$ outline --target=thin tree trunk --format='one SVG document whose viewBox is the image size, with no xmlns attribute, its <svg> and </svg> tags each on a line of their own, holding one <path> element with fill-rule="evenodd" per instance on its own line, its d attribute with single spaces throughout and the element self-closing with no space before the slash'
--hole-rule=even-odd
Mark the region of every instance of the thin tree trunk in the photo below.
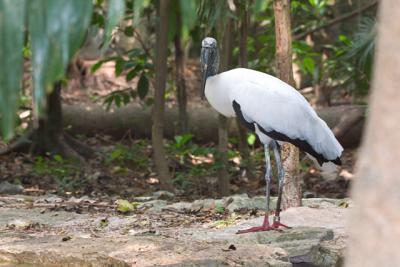
<svg viewBox="0 0 400 267">
<path fill-rule="evenodd" d="M 349 255 L 346 266 L 356 267 L 389 266 L 400 266 L 400 233 L 399 229 L 400 219 L 400 199 L 399 195 L 400 181 L 399 177 L 400 171 L 400 144 L 399 140 L 400 126 L 400 108 L 399 104 L 400 94 L 398 83 L 400 72 L 400 54 L 397 47 L 400 42 L 400 25 L 397 20 L 400 16 L 400 6 L 398 1 L 390 0 L 380 1 L 377 48 L 369 113 L 369 117 L 357 167 L 358 171 L 353 190 L 353 196 L 356 203 L 351 221 Z"/>
<path fill-rule="evenodd" d="M 238 8 L 240 20 L 239 28 L 240 30 L 239 53 L 239 63 L 241 67 L 246 68 L 248 67 L 248 52 L 247 48 L 248 30 L 249 17 L 248 10 L 248 5 L 246 1 L 242 0 L 236 4 Z M 248 147 L 247 138 L 248 131 L 245 125 L 241 122 L 239 118 L 236 118 L 239 134 L 239 150 L 243 160 L 243 165 L 246 171 L 246 176 L 252 180 L 256 179 L 253 171 L 254 165 L 250 156 L 250 152 Z"/>
<path fill-rule="evenodd" d="M 164 134 L 164 121 L 165 99 L 164 97 L 165 93 L 167 70 L 168 35 L 168 17 L 170 4 L 170 0 L 163 0 L 158 2 L 159 7 L 158 8 L 159 20 L 157 28 L 156 43 L 155 74 L 155 90 L 154 103 L 152 113 L 152 118 L 153 122 L 152 129 L 152 138 L 154 162 L 158 173 L 160 184 L 163 189 L 171 190 L 172 188 L 171 180 L 169 171 L 168 162 L 165 153 L 163 140 Z"/>
<path fill-rule="evenodd" d="M 221 163 L 221 167 L 218 172 L 218 192 L 220 196 L 226 196 L 230 194 L 230 179 L 228 169 L 228 159 L 227 155 L 228 149 L 228 137 L 227 124 L 228 122 L 225 116 L 219 114 L 218 119 L 218 149 L 217 160 Z"/>
<path fill-rule="evenodd" d="M 185 80 L 184 71 L 185 62 L 184 59 L 184 55 L 182 47 L 181 33 L 181 29 L 182 28 L 178 27 L 177 32 L 174 38 L 175 54 L 175 83 L 177 87 L 177 95 L 179 115 L 179 133 L 182 134 L 188 133 L 188 124 L 187 103 L 186 84 Z M 177 25 L 181 25 L 182 21 L 180 12 L 179 11 L 176 18 L 177 22 Z"/>
<path fill-rule="evenodd" d="M 227 196 L 230 192 L 230 179 L 228 171 L 228 159 L 227 155 L 228 149 L 228 134 L 227 127 L 228 119 L 219 113 L 218 122 L 218 161 L 221 162 L 222 166 L 219 170 L 219 192 L 220 196 Z M 228 70 L 232 63 L 233 36 L 232 34 L 233 22 L 231 18 L 228 18 L 224 30 L 222 46 L 221 61 L 221 72 Z"/>
<path fill-rule="evenodd" d="M 330 89 L 326 87 L 326 84 L 321 81 L 321 82 L 315 85 L 315 99 L 316 97 L 315 103 L 316 107 L 320 108 L 323 107 L 327 107 L 331 105 L 330 93 Z"/>
<path fill-rule="evenodd" d="M 276 48 L 277 76 L 282 80 L 293 86 L 294 86 L 294 82 L 292 66 L 291 34 L 290 15 L 290 0 L 274 0 L 275 29 L 276 35 Z M 284 144 L 282 148 L 283 166 L 285 170 L 285 179 L 283 191 L 282 206 L 283 209 L 301 205 L 301 195 L 300 178 L 298 174 L 299 156 L 299 150 L 294 146 L 290 144 Z"/>
</svg>

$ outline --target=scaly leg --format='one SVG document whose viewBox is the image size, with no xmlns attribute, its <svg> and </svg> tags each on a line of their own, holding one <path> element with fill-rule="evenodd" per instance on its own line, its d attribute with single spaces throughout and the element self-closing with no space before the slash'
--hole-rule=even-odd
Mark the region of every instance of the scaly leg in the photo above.
<svg viewBox="0 0 400 267">
<path fill-rule="evenodd" d="M 270 189 L 271 171 L 271 167 L 269 150 L 269 146 L 268 144 L 264 146 L 265 155 L 266 167 L 265 179 L 266 183 L 266 212 L 264 218 L 263 224 L 260 226 L 238 231 L 237 234 L 247 233 L 251 232 L 266 231 L 273 229 L 271 225 L 270 227 L 269 221 L 269 217 L 270 193 Z"/>
<path fill-rule="evenodd" d="M 285 175 L 283 166 L 281 160 L 281 155 L 280 148 L 279 144 L 275 141 L 273 141 L 271 145 L 273 150 L 277 168 L 278 172 L 278 182 L 279 180 L 278 189 L 278 193 L 277 204 L 274 218 L 273 219 L 273 223 L 271 226 L 271 228 L 277 229 L 281 226 L 285 228 L 290 228 L 280 222 L 280 218 L 281 204 L 283 188 L 284 179 L 284 175 Z"/>
</svg>

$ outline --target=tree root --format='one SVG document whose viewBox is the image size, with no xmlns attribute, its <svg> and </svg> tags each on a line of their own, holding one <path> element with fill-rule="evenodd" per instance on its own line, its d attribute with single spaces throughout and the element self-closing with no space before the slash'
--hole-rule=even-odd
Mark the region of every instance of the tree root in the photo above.
<svg viewBox="0 0 400 267">
<path fill-rule="evenodd" d="M 19 138 L 14 142 L 5 148 L 0 150 L 0 156 L 3 155 L 5 155 L 14 152 L 21 152 L 28 151 L 32 143 L 31 139 L 35 132 L 33 129 L 30 129 Z"/>
<path fill-rule="evenodd" d="M 71 158 L 78 159 L 81 163 L 93 156 L 95 151 L 93 149 L 66 133 L 62 133 L 61 135 L 56 138 L 44 141 L 39 136 L 39 132 L 35 129 L 30 129 L 13 143 L 8 146 L 0 151 L 0 155 L 6 155 L 15 152 L 29 153 L 33 155 L 59 155 L 65 158 Z"/>
</svg>

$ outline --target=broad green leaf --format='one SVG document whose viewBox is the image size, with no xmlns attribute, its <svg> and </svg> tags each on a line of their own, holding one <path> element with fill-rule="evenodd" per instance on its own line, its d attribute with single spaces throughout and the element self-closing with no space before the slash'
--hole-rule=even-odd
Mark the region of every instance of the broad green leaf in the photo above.
<svg viewBox="0 0 400 267">
<path fill-rule="evenodd" d="M 0 5 L 0 63 L 2 67 L 0 74 L 0 119 L 2 132 L 4 140 L 8 140 L 13 136 L 15 125 L 15 117 L 18 107 L 19 94 L 20 90 L 23 67 L 23 53 L 24 33 L 23 35 L 26 1 L 22 0 L 17 1 L 13 0 L 1 0 Z"/>
<path fill-rule="evenodd" d="M 46 105 L 46 93 L 50 92 L 55 82 L 63 78 L 68 63 L 81 45 L 85 35 L 91 18 L 92 10 L 92 1 L 70 0 L 60 0 L 56 1 L 48 0 L 37 0 L 29 2 L 28 19 L 31 38 L 33 85 L 34 106 L 35 114 L 41 116 Z"/>
<path fill-rule="evenodd" d="M 119 22 L 123 17 L 125 10 L 125 1 L 123 0 L 108 0 L 107 13 L 107 17 L 105 31 L 105 36 L 106 44 L 107 46 L 110 41 L 112 36 L 112 32 L 114 28 Z M 106 47 L 105 45 L 103 48 Z"/>
<path fill-rule="evenodd" d="M 91 72 L 93 73 L 97 71 L 104 63 L 111 61 L 117 60 L 120 57 L 111 57 L 104 59 L 100 60 L 93 65 L 91 67 Z"/>
<path fill-rule="evenodd" d="M 143 72 L 139 80 L 137 89 L 139 97 L 143 100 L 146 96 L 148 92 L 149 88 L 149 83 L 147 78 L 145 74 Z"/>
<path fill-rule="evenodd" d="M 195 1 L 179 0 L 180 13 L 181 15 L 182 23 L 181 28 L 182 26 L 182 38 L 183 42 L 186 42 L 189 38 L 189 34 L 190 30 L 194 27 L 197 20 L 197 16 L 196 3 Z"/>
<path fill-rule="evenodd" d="M 178 23 L 177 19 L 179 15 L 179 5 L 177 4 L 177 0 L 175 2 L 175 4 L 172 4 L 169 11 L 168 24 L 168 40 L 169 42 L 172 41 L 176 34 L 176 33 L 180 31 L 182 29 L 178 28 L 182 25 L 178 25 Z"/>
<path fill-rule="evenodd" d="M 121 75 L 121 74 L 124 69 L 125 62 L 122 58 L 118 58 L 116 61 L 115 66 L 115 75 L 117 76 Z"/>
<path fill-rule="evenodd" d="M 315 67 L 315 63 L 313 59 L 311 57 L 307 57 L 305 58 L 304 58 L 303 62 L 305 70 L 310 74 L 313 74 L 314 72 Z"/>
<path fill-rule="evenodd" d="M 252 5 L 250 5 L 252 9 L 253 14 L 256 14 L 261 13 L 261 12 L 266 10 L 268 5 L 268 1 L 262 0 L 256 0 L 254 4 Z M 293 5 L 293 2 L 292 3 Z"/>
<path fill-rule="evenodd" d="M 137 76 L 138 70 L 135 68 L 131 70 L 127 73 L 126 77 L 126 81 L 128 82 L 132 80 L 133 78 Z"/>
</svg>

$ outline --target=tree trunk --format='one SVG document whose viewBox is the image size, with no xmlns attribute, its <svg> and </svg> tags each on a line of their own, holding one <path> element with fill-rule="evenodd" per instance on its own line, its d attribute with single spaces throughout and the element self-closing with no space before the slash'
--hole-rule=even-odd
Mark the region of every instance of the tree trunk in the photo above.
<svg viewBox="0 0 400 267">
<path fill-rule="evenodd" d="M 241 67 L 246 68 L 248 67 L 248 52 L 247 48 L 248 30 L 249 17 L 247 0 L 245 1 L 242 0 L 236 3 L 240 19 L 239 22 L 240 35 L 239 48 L 239 63 Z M 243 165 L 246 171 L 246 174 L 249 179 L 254 180 L 255 176 L 253 171 L 254 165 L 252 160 L 250 156 L 250 152 L 248 147 L 247 138 L 248 131 L 245 125 L 241 122 L 239 118 L 236 118 L 236 122 L 238 126 L 239 140 L 238 144 L 240 153 L 242 157 Z M 264 180 L 264 178 L 261 179 Z"/>
<path fill-rule="evenodd" d="M 293 86 L 294 86 L 294 82 L 292 66 L 291 35 L 290 14 L 290 0 L 274 0 L 275 31 L 276 33 L 276 65 L 277 76 L 282 80 Z M 299 150 L 294 146 L 290 144 L 284 144 L 282 147 L 283 166 L 285 170 L 285 178 L 283 191 L 282 206 L 283 209 L 301 205 L 301 195 L 300 178 L 298 174 L 299 158 Z"/>
<path fill-rule="evenodd" d="M 218 118 L 218 146 L 217 161 L 221 162 L 221 167 L 219 168 L 218 175 L 218 192 L 221 197 L 226 196 L 230 194 L 230 178 L 228 170 L 228 159 L 227 155 L 228 149 L 228 133 L 227 129 L 228 119 L 219 113 Z"/>
<path fill-rule="evenodd" d="M 64 132 L 63 127 L 63 120 L 61 100 L 61 89 L 62 87 L 61 82 L 57 82 L 54 86 L 53 90 L 47 97 L 46 117 L 38 119 L 38 128 L 34 130 L 29 138 L 30 140 L 30 153 L 35 154 L 46 155 L 50 154 L 54 155 L 57 154 L 65 158 L 74 158 L 83 161 L 83 159 L 89 157 L 93 154 L 93 150 L 77 140 L 76 140 Z"/>
<path fill-rule="evenodd" d="M 390 0 L 380 1 L 380 3 L 377 48 L 370 106 L 370 112 L 359 160 L 357 176 L 352 193 L 356 204 L 352 215 L 350 232 L 351 236 L 348 260 L 346 266 L 356 267 L 361 266 L 365 267 L 374 266 L 400 266 L 400 233 L 399 229 L 400 219 L 400 199 L 399 195 L 400 181 L 399 177 L 400 171 L 400 144 L 399 140 L 400 126 L 400 108 L 399 104 L 400 94 L 398 83 L 400 72 L 400 55 L 397 47 L 400 42 L 400 25 L 397 20 L 400 16 L 400 7 L 398 1 Z"/>
<path fill-rule="evenodd" d="M 221 163 L 221 167 L 218 174 L 219 176 L 219 196 L 227 196 L 230 192 L 229 184 L 230 186 L 230 179 L 228 171 L 228 159 L 227 155 L 228 149 L 228 132 L 227 127 L 228 119 L 219 113 L 218 118 L 218 149 L 217 160 Z M 232 19 L 228 17 L 224 30 L 223 39 L 222 43 L 221 64 L 221 72 L 227 71 L 232 64 L 233 35 L 232 33 L 233 23 Z"/>
<path fill-rule="evenodd" d="M 152 128 L 152 138 L 154 162 L 158 173 L 160 184 L 163 189 L 171 190 L 172 188 L 171 180 L 168 163 L 165 153 L 163 140 L 164 134 L 164 120 L 165 98 L 165 93 L 167 69 L 168 36 L 168 20 L 170 1 L 168 0 L 163 0 L 158 2 L 158 7 L 159 21 L 157 26 L 156 45 L 155 72 L 155 91 L 153 108 L 152 113 L 152 119 L 153 123 Z"/>
<path fill-rule="evenodd" d="M 326 107 L 330 106 L 331 102 L 331 94 L 330 90 L 325 83 L 321 81 L 320 83 L 315 84 L 315 105 L 318 107 Z"/>
<path fill-rule="evenodd" d="M 179 129 L 179 134 L 183 134 L 188 133 L 188 124 L 187 103 L 186 84 L 185 80 L 184 69 L 185 62 L 184 55 L 182 47 L 181 32 L 181 27 L 177 27 L 177 32 L 174 38 L 175 54 L 175 82 L 177 89 L 177 96 L 179 115 L 179 121 L 178 125 Z M 181 25 L 182 21 L 180 12 L 178 12 L 176 17 L 177 23 L 176 25 Z"/>
<path fill-rule="evenodd" d="M 61 83 L 59 82 L 55 84 L 52 92 L 47 96 L 47 102 L 46 117 L 38 119 L 38 126 L 36 140 L 36 144 L 32 148 L 32 152 L 39 154 L 44 154 L 48 152 L 59 154 L 60 152 L 57 145 L 63 138 L 62 114 L 61 103 Z"/>
</svg>

